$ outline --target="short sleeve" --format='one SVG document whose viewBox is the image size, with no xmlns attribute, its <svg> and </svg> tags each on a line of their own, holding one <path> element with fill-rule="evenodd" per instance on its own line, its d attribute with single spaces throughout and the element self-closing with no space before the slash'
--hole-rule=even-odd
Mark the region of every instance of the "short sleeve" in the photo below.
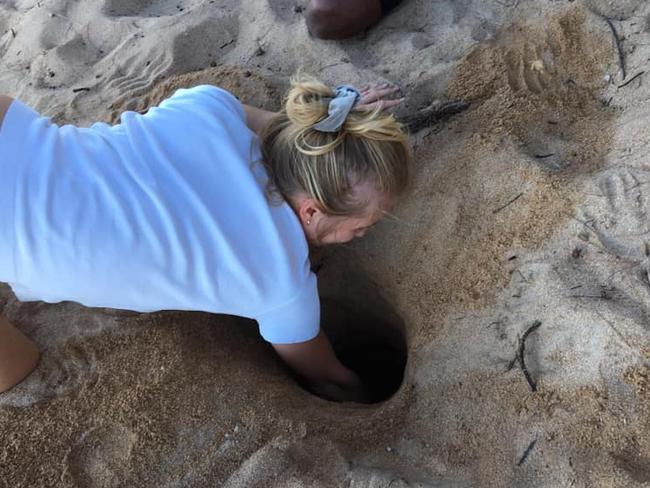
<svg viewBox="0 0 650 488">
<path fill-rule="evenodd" d="M 169 105 L 179 102 L 184 103 L 189 100 L 196 101 L 202 101 L 204 106 L 213 109 L 217 113 L 221 113 L 225 110 L 245 121 L 246 117 L 244 109 L 240 101 L 231 93 L 221 88 L 211 85 L 204 84 L 189 88 L 183 88 L 179 89 L 169 98 L 163 101 L 160 106 Z"/>
<path fill-rule="evenodd" d="M 320 326 L 320 304 L 318 294 L 316 276 L 310 273 L 307 285 L 290 301 L 261 315 L 255 317 L 258 322 L 260 333 L 265 340 L 274 344 L 289 344 L 303 342 L 310 340 L 317 336 Z"/>
</svg>

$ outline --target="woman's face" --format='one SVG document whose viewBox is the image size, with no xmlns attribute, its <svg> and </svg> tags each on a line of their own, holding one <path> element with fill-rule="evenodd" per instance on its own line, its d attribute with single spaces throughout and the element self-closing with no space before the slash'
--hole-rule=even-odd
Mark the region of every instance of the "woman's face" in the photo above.
<svg viewBox="0 0 650 488">
<path fill-rule="evenodd" d="M 378 193 L 371 185 L 362 185 L 355 190 L 358 195 L 364 202 L 368 202 L 363 213 L 358 216 L 333 216 L 322 212 L 314 202 L 307 198 L 301 201 L 298 207 L 297 213 L 308 241 L 310 244 L 318 246 L 348 242 L 358 237 L 362 237 L 368 230 L 381 219 L 392 206 L 392 202 Z"/>
<path fill-rule="evenodd" d="M 349 242 L 355 238 L 364 236 L 368 229 L 380 220 L 385 212 L 381 211 L 373 214 L 360 217 L 351 217 L 331 216 L 324 214 L 319 220 L 317 225 L 308 225 L 305 231 L 308 241 L 312 244 L 317 246 Z"/>
</svg>

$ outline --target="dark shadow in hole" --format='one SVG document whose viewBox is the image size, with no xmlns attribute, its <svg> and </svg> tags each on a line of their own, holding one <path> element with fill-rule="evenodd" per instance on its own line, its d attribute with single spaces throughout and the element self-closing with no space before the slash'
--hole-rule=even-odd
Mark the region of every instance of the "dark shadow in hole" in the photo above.
<svg viewBox="0 0 650 488">
<path fill-rule="evenodd" d="M 405 338 L 405 329 L 403 321 L 383 295 L 379 286 L 370 279 L 359 266 L 359 259 L 354 257 L 354 252 L 348 251 L 331 253 L 318 273 L 321 302 L 321 326 L 330 340 L 339 359 L 347 366 L 359 375 L 369 395 L 368 403 L 377 403 L 388 399 L 401 387 L 407 360 L 407 346 Z"/>
<path fill-rule="evenodd" d="M 328 300 L 322 302 L 322 326 L 331 341 L 337 355 L 343 363 L 359 375 L 369 395 L 368 403 L 377 403 L 388 399 L 398 390 L 402 383 L 407 355 L 403 334 L 395 324 L 387 321 L 386 317 L 375 312 L 368 314 L 360 310 L 358 304 L 346 303 L 347 300 Z"/>
</svg>

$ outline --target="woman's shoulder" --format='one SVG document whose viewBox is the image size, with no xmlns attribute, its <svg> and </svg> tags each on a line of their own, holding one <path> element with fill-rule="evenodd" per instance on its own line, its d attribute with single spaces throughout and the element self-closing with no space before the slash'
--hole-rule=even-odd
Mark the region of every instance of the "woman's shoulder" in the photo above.
<svg viewBox="0 0 650 488">
<path fill-rule="evenodd" d="M 236 96 L 230 92 L 222 88 L 213 85 L 205 84 L 195 86 L 176 90 L 171 97 L 162 102 L 160 106 L 168 105 L 177 103 L 190 104 L 220 111 L 227 110 L 244 119 L 245 117 L 243 106 Z"/>
</svg>

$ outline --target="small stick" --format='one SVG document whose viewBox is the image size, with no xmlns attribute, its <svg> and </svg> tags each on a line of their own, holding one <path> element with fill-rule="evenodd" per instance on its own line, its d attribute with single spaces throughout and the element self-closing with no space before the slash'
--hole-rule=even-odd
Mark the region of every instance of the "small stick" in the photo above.
<svg viewBox="0 0 650 488">
<path fill-rule="evenodd" d="M 555 153 L 550 153 L 546 154 L 535 154 L 534 157 L 536 158 L 543 159 L 551 157 L 555 155 Z"/>
<path fill-rule="evenodd" d="M 534 439 L 525 450 L 517 463 L 517 466 L 521 466 L 526 460 L 534 447 L 536 445 L 537 439 Z"/>
<path fill-rule="evenodd" d="M 622 48 L 620 39 L 617 31 L 615 27 L 610 18 L 603 16 L 603 17 L 607 23 L 611 30 L 615 41 L 618 55 L 619 65 L 622 72 L 622 80 L 625 80 L 626 76 L 626 72 L 625 59 Z"/>
<path fill-rule="evenodd" d="M 468 109 L 470 104 L 462 100 L 453 100 L 439 104 L 433 104 L 412 114 L 401 117 L 399 121 L 408 127 L 409 133 L 414 133 L 420 130 L 431 126 L 438 122 L 444 121 L 454 115 L 462 112 Z"/>
<path fill-rule="evenodd" d="M 528 279 L 526 279 L 526 278 L 523 274 L 519 269 L 516 269 L 516 271 L 526 283 L 529 283 Z"/>
<path fill-rule="evenodd" d="M 514 366 L 518 361 L 519 357 L 516 355 L 515 356 L 508 364 L 506 368 L 505 372 L 507 372 L 511 371 Z"/>
<path fill-rule="evenodd" d="M 644 71 L 640 71 L 640 72 L 636 74 L 628 80 L 620 85 L 618 85 L 618 88 L 621 88 L 626 86 L 641 76 L 646 72 Z"/>
<path fill-rule="evenodd" d="M 523 373 L 530 387 L 533 392 L 537 391 L 537 387 L 528 370 L 525 364 L 525 343 L 529 335 L 541 325 L 541 321 L 537 320 L 526 330 L 522 337 L 520 341 L 518 355 L 518 360 Z"/>
<path fill-rule="evenodd" d="M 84 91 L 88 91 L 92 90 L 88 87 L 80 87 L 78 88 L 74 88 L 72 89 L 73 93 L 75 93 Z"/>
<path fill-rule="evenodd" d="M 504 205 L 492 211 L 494 212 L 491 213 L 496 214 L 503 210 L 520 198 L 522 195 L 523 197 L 523 193 L 524 192 L 520 193 L 509 201 Z"/>
</svg>

